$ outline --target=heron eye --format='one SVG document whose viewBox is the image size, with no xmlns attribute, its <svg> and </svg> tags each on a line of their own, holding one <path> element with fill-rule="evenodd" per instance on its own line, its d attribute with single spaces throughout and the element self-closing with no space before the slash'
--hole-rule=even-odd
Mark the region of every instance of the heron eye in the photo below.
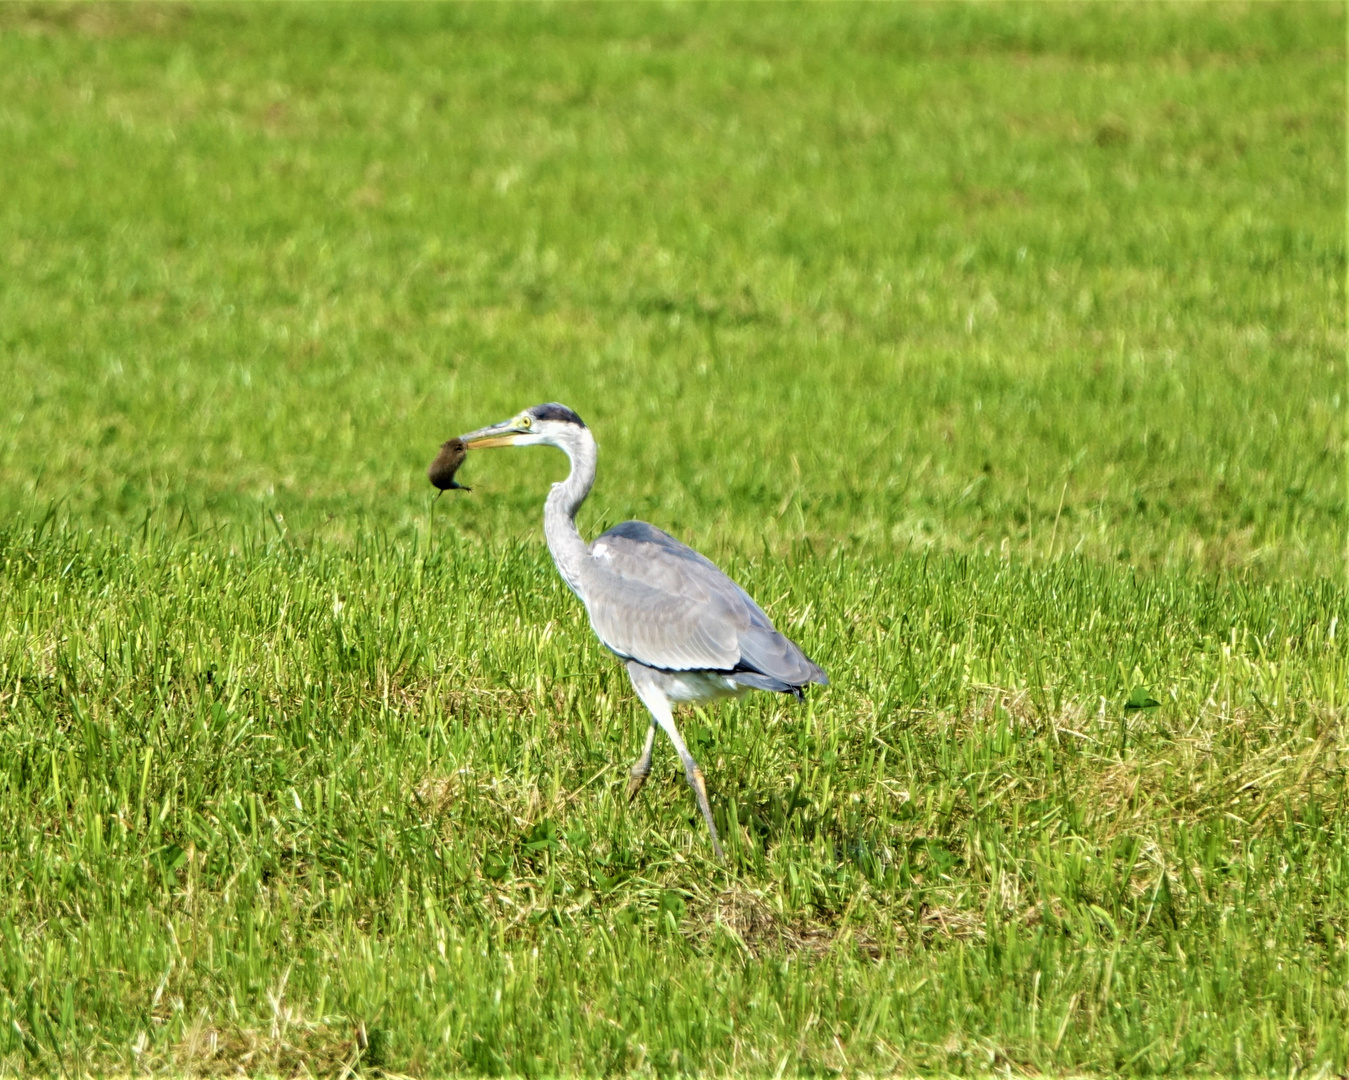
<svg viewBox="0 0 1349 1080">
<path fill-rule="evenodd" d="M 519 424 L 522 428 L 527 429 L 531 428 L 533 420 L 531 416 L 527 414 L 523 414 L 519 420 Z"/>
</svg>

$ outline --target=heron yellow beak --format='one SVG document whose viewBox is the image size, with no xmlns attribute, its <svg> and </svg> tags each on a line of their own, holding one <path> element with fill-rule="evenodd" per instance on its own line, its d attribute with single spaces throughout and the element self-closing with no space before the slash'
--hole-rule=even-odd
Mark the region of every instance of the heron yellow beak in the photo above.
<svg viewBox="0 0 1349 1080">
<path fill-rule="evenodd" d="M 516 427 L 514 421 L 506 421 L 460 436 L 461 440 L 466 448 L 475 449 L 509 446 L 516 442 L 521 433 Z"/>
</svg>

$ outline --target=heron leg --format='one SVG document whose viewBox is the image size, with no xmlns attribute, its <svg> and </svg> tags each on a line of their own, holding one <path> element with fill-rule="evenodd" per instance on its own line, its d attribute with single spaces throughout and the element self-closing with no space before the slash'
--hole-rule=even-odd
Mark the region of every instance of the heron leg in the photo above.
<svg viewBox="0 0 1349 1080">
<path fill-rule="evenodd" d="M 630 769 L 630 777 L 627 794 L 630 801 L 635 798 L 649 776 L 652 766 L 652 757 L 657 724 L 654 715 L 649 725 L 642 754 Z"/>
<path fill-rule="evenodd" d="M 628 669 L 635 691 L 650 711 L 655 722 L 659 724 L 669 738 L 684 767 L 687 781 L 696 795 L 699 808 L 709 830 L 714 851 L 718 860 L 725 861 L 725 855 L 720 842 L 711 812 L 702 771 L 688 750 L 675 725 L 670 701 L 659 684 L 646 669 L 634 662 L 629 662 Z"/>
</svg>

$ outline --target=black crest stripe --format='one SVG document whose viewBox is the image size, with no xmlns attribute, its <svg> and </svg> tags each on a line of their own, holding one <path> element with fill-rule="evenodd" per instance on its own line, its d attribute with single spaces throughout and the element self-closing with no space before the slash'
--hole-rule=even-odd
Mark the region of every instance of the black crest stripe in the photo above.
<svg viewBox="0 0 1349 1080">
<path fill-rule="evenodd" d="M 536 419 L 569 422 L 585 428 L 584 423 L 578 415 L 569 408 L 558 403 L 549 403 L 534 407 L 529 411 Z"/>
</svg>

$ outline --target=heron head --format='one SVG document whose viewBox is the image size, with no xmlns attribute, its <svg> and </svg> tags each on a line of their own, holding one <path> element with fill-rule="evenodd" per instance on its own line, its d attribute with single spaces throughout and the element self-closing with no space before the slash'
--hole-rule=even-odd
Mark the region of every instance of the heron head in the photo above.
<svg viewBox="0 0 1349 1080">
<path fill-rule="evenodd" d="M 513 445 L 549 445 L 565 447 L 579 431 L 584 431 L 587 427 L 577 414 L 566 406 L 556 403 L 548 403 L 528 408 L 509 420 L 482 428 L 459 437 L 468 450 Z"/>
</svg>

